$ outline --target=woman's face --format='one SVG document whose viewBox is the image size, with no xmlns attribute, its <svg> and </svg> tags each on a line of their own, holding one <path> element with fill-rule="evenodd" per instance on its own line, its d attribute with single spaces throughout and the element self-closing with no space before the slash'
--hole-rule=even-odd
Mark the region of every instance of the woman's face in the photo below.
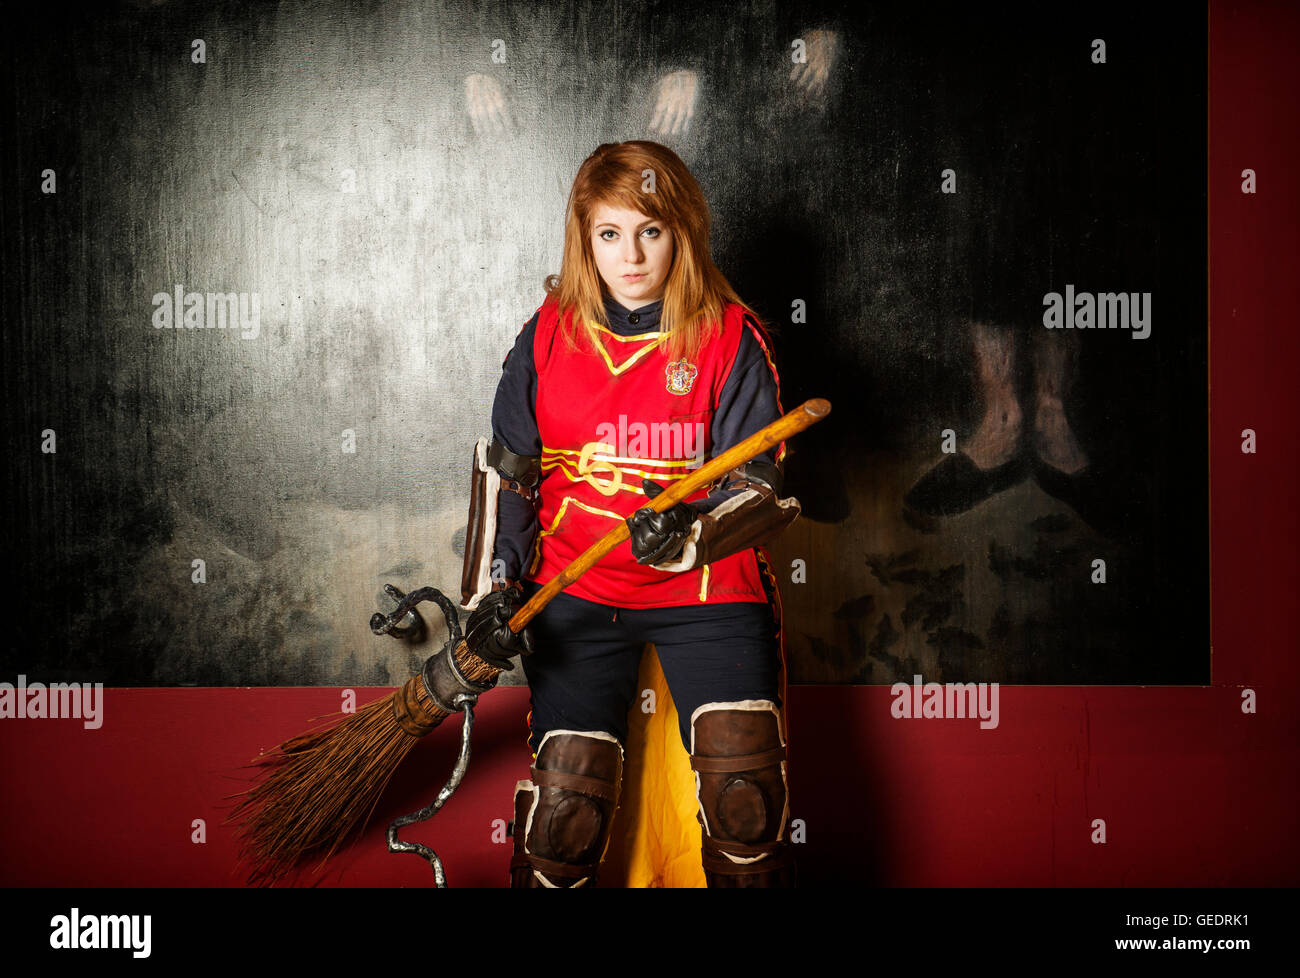
<svg viewBox="0 0 1300 978">
<path fill-rule="evenodd" d="M 614 208 L 604 203 L 594 207 L 591 245 L 598 270 L 611 296 L 630 311 L 662 298 L 674 255 L 674 246 L 671 231 L 664 222 L 655 220 L 638 211 Z"/>
</svg>

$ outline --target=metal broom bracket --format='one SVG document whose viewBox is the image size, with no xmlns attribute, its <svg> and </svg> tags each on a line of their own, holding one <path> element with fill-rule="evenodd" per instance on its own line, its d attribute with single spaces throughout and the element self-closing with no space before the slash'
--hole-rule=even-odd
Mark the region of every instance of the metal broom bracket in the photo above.
<svg viewBox="0 0 1300 978">
<path fill-rule="evenodd" d="M 446 619 L 448 641 L 441 656 L 435 655 L 428 660 L 422 673 L 426 691 L 435 702 L 439 701 L 433 692 L 438 686 L 430 677 L 430 667 L 441 662 L 448 666 L 461 687 L 470 687 L 469 691 L 456 693 L 450 705 L 453 711 L 464 711 L 464 720 L 462 726 L 460 750 L 453 772 L 432 803 L 419 811 L 395 819 L 387 829 L 387 848 L 392 853 L 412 853 L 425 859 L 433 869 L 436 888 L 447 888 L 445 871 L 442 861 L 433 849 L 420 843 L 403 841 L 396 835 L 399 829 L 429 819 L 438 812 L 459 786 L 467 770 L 474 717 L 473 708 L 480 694 L 495 683 L 479 684 L 470 682 L 461 675 L 455 661 L 454 650 L 462 638 L 457 608 L 454 603 L 434 587 L 425 587 L 405 595 L 392 585 L 385 585 L 385 591 L 399 603 L 390 614 L 375 613 L 370 620 L 371 631 L 377 634 L 389 634 L 395 637 L 409 637 L 423 632 L 423 622 L 414 608 L 420 601 L 431 600 L 438 604 Z M 402 623 L 411 614 L 419 624 L 417 629 Z"/>
<path fill-rule="evenodd" d="M 461 694 L 456 697 L 456 706 L 463 707 L 464 719 L 462 727 L 460 752 L 451 776 L 431 804 L 417 812 L 399 817 L 390 824 L 387 831 L 387 843 L 389 851 L 395 853 L 414 853 L 428 861 L 433 870 L 436 888 L 447 888 L 445 872 L 442 862 L 434 850 L 420 843 L 403 841 L 397 837 L 397 829 L 426 820 L 436 814 L 459 786 L 466 772 L 470 757 L 470 743 L 474 717 L 473 706 L 477 700 L 477 694 Z"/>
<path fill-rule="evenodd" d="M 374 635 L 387 634 L 413 642 L 424 638 L 425 624 L 416 607 L 423 600 L 433 600 L 437 602 L 446 617 L 449 633 L 458 638 L 460 633 L 456 608 L 437 588 L 425 587 L 407 594 L 391 584 L 385 584 L 384 591 L 397 603 L 394 610 L 388 615 L 378 612 L 371 616 L 370 627 Z"/>
</svg>

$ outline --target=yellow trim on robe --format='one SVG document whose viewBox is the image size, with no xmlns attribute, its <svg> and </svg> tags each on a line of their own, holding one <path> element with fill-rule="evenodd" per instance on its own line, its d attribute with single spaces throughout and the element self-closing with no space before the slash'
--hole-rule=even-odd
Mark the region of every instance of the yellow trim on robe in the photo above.
<svg viewBox="0 0 1300 978">
<path fill-rule="evenodd" d="M 593 507 L 569 496 L 565 496 L 553 519 L 550 528 L 539 531 L 534 540 L 532 555 L 532 559 L 529 565 L 529 575 L 535 572 L 540 562 L 541 541 L 545 536 L 553 534 L 561 521 L 570 503 L 592 514 L 606 516 L 617 521 L 621 521 L 625 518 L 618 513 Z"/>
<path fill-rule="evenodd" d="M 652 331 L 636 334 L 625 335 L 619 334 L 599 324 L 584 320 L 589 327 L 602 333 L 604 333 L 621 342 L 628 342 L 657 337 L 665 337 L 670 334 L 665 331 Z"/>
<path fill-rule="evenodd" d="M 593 461 L 604 461 L 614 463 L 636 463 L 657 466 L 690 466 L 697 469 L 700 464 L 692 459 L 683 459 L 679 460 L 669 459 L 665 460 L 630 457 L 623 457 L 598 453 L 592 453 L 590 457 Z M 547 453 L 566 454 L 580 457 L 582 452 L 578 450 L 555 448 L 543 445 L 543 456 Z"/>
<path fill-rule="evenodd" d="M 610 468 L 595 469 L 587 473 L 578 473 L 570 470 L 564 461 L 557 459 L 553 461 L 542 461 L 541 468 L 544 473 L 556 469 L 571 483 L 590 482 L 595 475 L 612 474 L 615 467 L 622 474 L 632 477 L 651 479 L 662 484 L 687 478 L 692 473 L 662 473 L 610 465 Z M 596 487 L 599 491 L 602 485 L 613 491 L 621 490 L 645 496 L 644 490 L 629 482 L 620 482 L 611 479 L 607 482 L 601 481 Z"/>
<path fill-rule="evenodd" d="M 612 375 L 617 377 L 643 359 L 659 347 L 670 334 L 666 332 L 645 333 L 634 337 L 624 337 L 584 320 L 584 322 L 591 331 L 590 339 Z M 630 356 L 616 367 L 597 330 L 608 334 L 621 341 L 644 339 L 656 337 L 653 342 L 649 342 Z"/>
</svg>

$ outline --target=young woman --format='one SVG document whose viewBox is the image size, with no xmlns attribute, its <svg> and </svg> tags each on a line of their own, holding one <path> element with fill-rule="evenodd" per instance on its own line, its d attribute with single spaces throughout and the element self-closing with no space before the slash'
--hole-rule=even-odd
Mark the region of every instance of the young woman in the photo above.
<svg viewBox="0 0 1300 978">
<path fill-rule="evenodd" d="M 780 498 L 785 443 L 661 514 L 644 507 L 663 488 L 782 415 L 768 336 L 709 258 L 709 210 L 697 183 L 677 155 L 657 142 L 603 144 L 581 165 L 569 197 L 562 270 L 546 282 L 547 296 L 506 357 L 493 408 L 491 438 L 478 441 L 462 588 L 470 647 L 486 660 L 522 656 L 531 691 L 532 778 L 516 786 L 513 887 L 594 886 L 619 796 L 630 709 L 638 699 L 637 670 L 646 642 L 654 642 L 695 775 L 705 878 L 710 886 L 792 886 L 779 635 L 779 595 L 760 546 L 798 517 L 798 500 Z M 628 522 L 631 536 L 555 599 L 517 636 L 504 625 L 526 599 L 620 520 Z"/>
</svg>

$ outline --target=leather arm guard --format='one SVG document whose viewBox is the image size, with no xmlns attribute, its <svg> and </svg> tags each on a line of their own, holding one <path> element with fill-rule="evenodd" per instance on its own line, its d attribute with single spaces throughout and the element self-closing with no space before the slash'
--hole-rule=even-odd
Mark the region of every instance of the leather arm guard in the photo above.
<svg viewBox="0 0 1300 978">
<path fill-rule="evenodd" d="M 516 455 L 500 444 L 485 437 L 479 438 L 475 445 L 461 587 L 462 607 L 473 611 L 487 594 L 511 586 L 516 582 L 506 579 L 493 581 L 491 572 L 498 521 L 498 500 L 500 492 L 513 491 L 535 504 L 536 488 L 540 481 L 540 458 Z"/>
<path fill-rule="evenodd" d="M 725 488 L 742 490 L 735 495 L 697 518 L 676 559 L 650 565 L 662 571 L 678 572 L 691 570 L 770 541 L 798 518 L 801 508 L 795 497 L 779 498 L 782 480 L 779 468 L 762 463 L 750 462 L 730 472 L 724 482 Z"/>
</svg>

